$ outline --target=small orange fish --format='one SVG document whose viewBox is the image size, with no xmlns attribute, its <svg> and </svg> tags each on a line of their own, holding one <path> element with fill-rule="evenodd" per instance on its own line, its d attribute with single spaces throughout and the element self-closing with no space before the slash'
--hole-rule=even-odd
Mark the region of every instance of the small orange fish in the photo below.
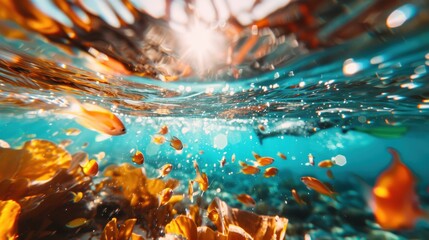
<svg viewBox="0 0 429 240">
<path fill-rule="evenodd" d="M 168 164 L 168 163 L 164 165 L 159 169 L 160 175 L 159 177 L 162 178 L 168 175 L 171 171 L 173 167 L 172 164 Z"/>
<path fill-rule="evenodd" d="M 403 163 L 401 162 L 399 154 L 396 150 L 389 148 L 388 151 L 392 154 L 393 158 L 392 162 L 389 167 L 380 174 L 377 179 L 375 185 L 372 190 L 372 200 L 370 204 L 375 216 L 377 222 L 382 228 L 392 230 L 403 230 L 413 228 L 419 218 L 429 218 L 429 214 L 421 209 L 418 198 L 418 196 L 415 191 L 415 185 L 416 181 L 414 176 L 410 169 Z"/>
<path fill-rule="evenodd" d="M 168 202 L 171 198 L 173 195 L 173 190 L 170 188 L 166 188 L 164 189 L 163 189 L 159 195 L 159 206 L 162 206 L 168 203 Z"/>
<path fill-rule="evenodd" d="M 335 198 L 335 196 L 337 193 L 333 191 L 326 185 L 319 180 L 313 177 L 305 176 L 306 177 L 301 177 L 301 181 L 309 188 L 314 190 L 321 194 L 329 196 L 332 198 Z"/>
<path fill-rule="evenodd" d="M 259 123 L 258 128 L 261 132 L 264 132 L 266 129 L 264 125 L 260 124 Z"/>
<path fill-rule="evenodd" d="M 67 223 L 66 222 L 66 227 L 71 228 L 77 228 L 81 226 L 82 226 L 88 222 L 88 219 L 84 218 L 77 218 L 72 220 Z"/>
<path fill-rule="evenodd" d="M 203 155 L 204 153 L 203 149 L 202 151 L 201 149 L 199 152 L 199 155 Z"/>
<path fill-rule="evenodd" d="M 314 164 L 314 158 L 312 154 L 310 153 L 309 152 L 308 159 L 308 163 L 307 164 L 311 166 L 314 166 L 315 162 Z"/>
<path fill-rule="evenodd" d="M 91 104 L 86 103 L 82 104 L 77 100 L 69 95 L 66 99 L 70 106 L 66 109 L 61 111 L 61 113 L 70 115 L 74 116 L 77 122 L 81 125 L 89 129 L 102 133 L 109 135 L 121 135 L 126 133 L 126 129 L 123 124 L 121 120 L 114 114 L 110 111 L 97 105 Z"/>
<path fill-rule="evenodd" d="M 88 142 L 84 142 L 82 145 L 82 148 L 86 148 L 89 144 Z"/>
<path fill-rule="evenodd" d="M 137 164 L 139 165 L 143 164 L 145 160 L 144 156 L 142 152 L 138 150 L 136 150 L 136 151 L 132 157 L 132 161 Z"/>
<path fill-rule="evenodd" d="M 80 134 L 82 132 L 79 129 L 75 128 L 70 128 L 65 130 L 64 129 L 64 133 L 68 136 L 76 136 Z"/>
<path fill-rule="evenodd" d="M 280 152 L 277 153 L 277 154 L 281 159 L 286 160 L 287 160 L 287 159 L 286 155 Z"/>
<path fill-rule="evenodd" d="M 329 177 L 327 178 L 334 179 L 334 176 L 332 170 L 328 169 L 326 173 L 326 175 Z"/>
<path fill-rule="evenodd" d="M 69 139 L 64 139 L 66 140 L 62 140 L 59 144 L 59 147 L 64 148 L 65 148 L 71 144 L 73 143 L 73 141 Z"/>
<path fill-rule="evenodd" d="M 247 206 L 254 207 L 256 204 L 255 200 L 249 195 L 247 194 L 240 194 L 236 196 L 236 199 L 243 204 Z"/>
<path fill-rule="evenodd" d="M 266 169 L 265 170 L 263 176 L 266 178 L 268 178 L 276 176 L 278 172 L 278 169 L 274 167 L 270 167 Z"/>
<path fill-rule="evenodd" d="M 190 180 L 188 182 L 188 196 L 191 202 L 193 202 L 193 187 L 194 181 Z"/>
<path fill-rule="evenodd" d="M 163 135 L 155 134 L 156 135 L 152 136 L 152 142 L 158 145 L 164 144 L 166 140 L 164 136 Z"/>
<path fill-rule="evenodd" d="M 329 160 L 324 160 L 318 163 L 318 167 L 325 168 L 330 168 L 334 166 L 335 165 L 333 161 L 328 159 Z"/>
<path fill-rule="evenodd" d="M 258 166 L 266 166 L 272 164 L 274 162 L 274 158 L 270 157 L 258 157 L 260 158 L 256 159 L 256 162 Z"/>
<path fill-rule="evenodd" d="M 247 163 L 245 167 L 244 165 L 241 169 L 241 171 L 243 174 L 250 175 L 254 175 L 259 173 L 260 171 L 260 170 L 257 166 L 247 165 Z"/>
<path fill-rule="evenodd" d="M 203 172 L 201 173 L 199 169 L 199 167 L 196 161 L 194 161 L 194 166 L 196 173 L 196 178 L 193 180 L 198 183 L 201 191 L 205 192 L 208 189 L 209 185 L 208 179 L 207 175 Z"/>
<path fill-rule="evenodd" d="M 158 133 L 162 135 L 166 135 L 167 134 L 169 130 L 168 131 L 168 126 L 167 125 L 163 125 L 160 129 Z"/>
<path fill-rule="evenodd" d="M 220 161 L 219 160 L 220 166 L 220 167 L 224 167 L 226 163 L 226 158 L 224 155 Z"/>
<path fill-rule="evenodd" d="M 231 162 L 234 163 L 236 159 L 236 157 L 235 153 L 233 154 L 232 154 L 231 158 Z"/>
<path fill-rule="evenodd" d="M 71 192 L 73 196 L 73 202 L 76 203 L 80 201 L 83 197 L 83 193 L 81 192 L 76 192 L 78 193 Z"/>
<path fill-rule="evenodd" d="M 174 148 L 174 149 L 179 151 L 183 149 L 183 145 L 181 141 L 182 140 L 180 140 L 176 137 L 174 135 L 170 141 L 170 146 Z"/>
<path fill-rule="evenodd" d="M 88 161 L 82 168 L 83 173 L 88 176 L 93 176 L 97 175 L 99 167 L 97 161 L 93 159 L 92 159 Z"/>
<path fill-rule="evenodd" d="M 99 152 L 98 154 L 94 154 L 94 155 L 97 159 L 98 161 L 102 160 L 105 156 L 105 152 L 101 151 L 103 152 Z"/>
<path fill-rule="evenodd" d="M 306 204 L 304 200 L 302 199 L 295 189 L 292 189 L 291 191 L 292 195 L 297 203 L 300 205 L 302 205 Z"/>
</svg>

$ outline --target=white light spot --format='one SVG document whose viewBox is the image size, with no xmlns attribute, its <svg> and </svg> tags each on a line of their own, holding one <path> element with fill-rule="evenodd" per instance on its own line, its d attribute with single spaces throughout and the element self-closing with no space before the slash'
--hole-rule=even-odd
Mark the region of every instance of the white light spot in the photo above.
<svg viewBox="0 0 429 240">
<path fill-rule="evenodd" d="M 344 166 L 347 162 L 346 157 L 343 155 L 338 155 L 336 156 L 331 158 L 331 159 L 336 165 L 340 166 Z"/>
<path fill-rule="evenodd" d="M 356 73 L 361 70 L 362 67 L 361 64 L 360 64 L 356 62 L 351 58 L 346 60 L 345 60 L 343 64 L 343 73 L 346 75 L 352 75 Z"/>
<path fill-rule="evenodd" d="M 226 135 L 222 134 L 217 134 L 219 135 L 215 136 L 214 141 L 214 148 L 220 149 L 224 149 L 227 145 L 228 144 L 227 137 Z"/>
<path fill-rule="evenodd" d="M 413 17 L 416 11 L 416 7 L 414 5 L 410 4 L 405 4 L 391 13 L 386 20 L 386 25 L 390 28 L 394 28 L 398 27 L 402 25 L 408 20 L 412 17 Z"/>
</svg>

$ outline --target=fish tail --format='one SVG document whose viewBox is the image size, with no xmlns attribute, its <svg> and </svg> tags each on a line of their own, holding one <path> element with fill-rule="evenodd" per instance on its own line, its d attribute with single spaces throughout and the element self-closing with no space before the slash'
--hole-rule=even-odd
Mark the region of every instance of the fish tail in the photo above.
<svg viewBox="0 0 429 240">
<path fill-rule="evenodd" d="M 396 162 L 401 162 L 399 153 L 394 149 L 394 148 L 390 147 L 387 149 L 392 156 L 393 157 L 393 161 Z"/>
<path fill-rule="evenodd" d="M 84 110 L 84 109 L 79 101 L 75 98 L 71 96 L 66 96 L 63 98 L 67 101 L 68 105 L 69 106 L 59 112 L 65 114 L 78 115 L 79 117 Z"/>
</svg>

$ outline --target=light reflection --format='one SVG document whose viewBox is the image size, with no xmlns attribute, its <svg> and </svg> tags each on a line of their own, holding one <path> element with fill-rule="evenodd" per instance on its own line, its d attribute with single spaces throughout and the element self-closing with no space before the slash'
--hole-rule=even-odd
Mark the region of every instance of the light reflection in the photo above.
<svg viewBox="0 0 429 240">
<path fill-rule="evenodd" d="M 416 11 L 416 7 L 414 5 L 410 4 L 405 4 L 391 13 L 386 20 L 386 25 L 390 28 L 394 28 L 399 27 L 405 23 L 408 20 L 415 15 Z"/>
<path fill-rule="evenodd" d="M 418 108 L 421 109 L 429 109 L 429 104 L 418 104 Z"/>
<path fill-rule="evenodd" d="M 343 64 L 343 71 L 344 75 L 352 75 L 356 73 L 362 69 L 362 64 L 359 63 L 354 61 L 354 59 L 350 58 L 346 60 L 345 60 Z"/>
</svg>

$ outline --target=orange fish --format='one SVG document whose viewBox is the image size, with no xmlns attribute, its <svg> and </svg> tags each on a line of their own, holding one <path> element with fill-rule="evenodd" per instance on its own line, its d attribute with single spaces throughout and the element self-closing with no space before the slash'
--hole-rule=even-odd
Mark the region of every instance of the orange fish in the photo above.
<svg viewBox="0 0 429 240">
<path fill-rule="evenodd" d="M 62 140 L 59 144 L 59 147 L 64 148 L 65 148 L 71 144 L 73 143 L 73 141 L 69 139 L 64 139 L 66 140 Z"/>
<path fill-rule="evenodd" d="M 335 165 L 333 161 L 328 159 L 329 160 L 324 160 L 318 163 L 318 167 L 325 168 L 330 168 L 334 166 Z"/>
<path fill-rule="evenodd" d="M 220 167 L 224 167 L 226 163 L 226 158 L 224 155 L 220 161 L 219 160 L 220 166 Z"/>
<path fill-rule="evenodd" d="M 168 164 L 168 163 L 164 165 L 159 169 L 160 175 L 159 177 L 162 178 L 168 175 L 171 171 L 173 167 L 172 164 Z"/>
<path fill-rule="evenodd" d="M 303 177 L 301 177 L 301 181 L 309 188 L 314 190 L 321 194 L 329 196 L 332 198 L 335 198 L 335 196 L 337 193 L 333 191 L 326 185 L 319 180 L 315 178 L 307 176 Z"/>
<path fill-rule="evenodd" d="M 241 171 L 243 174 L 250 175 L 254 175 L 259 173 L 260 171 L 260 169 L 258 167 L 250 165 L 248 165 L 244 163 L 246 165 L 242 167 Z"/>
<path fill-rule="evenodd" d="M 266 129 L 264 125 L 260 124 L 259 123 L 258 128 L 261 132 L 264 132 Z"/>
<path fill-rule="evenodd" d="M 287 159 L 286 155 L 280 152 L 277 153 L 277 154 L 281 159 L 286 160 L 287 160 Z"/>
<path fill-rule="evenodd" d="M 196 178 L 193 180 L 198 183 L 201 191 L 205 192 L 208 189 L 209 185 L 208 179 L 207 175 L 203 172 L 203 173 L 200 172 L 199 167 L 196 161 L 194 161 L 194 166 L 196 173 Z"/>
<path fill-rule="evenodd" d="M 163 135 L 155 134 L 156 135 L 152 136 L 152 142 L 158 145 L 164 144 L 166 140 L 164 136 Z"/>
<path fill-rule="evenodd" d="M 308 156 L 308 161 L 307 165 L 314 166 L 315 162 L 314 164 L 314 158 L 312 154 L 310 152 Z"/>
<path fill-rule="evenodd" d="M 236 157 L 235 153 L 233 154 L 232 154 L 231 158 L 231 162 L 234 163 L 236 159 Z"/>
<path fill-rule="evenodd" d="M 141 151 L 137 150 L 136 151 L 132 157 L 132 161 L 137 164 L 139 165 L 143 164 L 145 159 L 143 153 Z"/>
<path fill-rule="evenodd" d="M 188 196 L 191 202 L 193 202 L 193 187 L 194 181 L 190 180 L 189 179 L 188 186 Z"/>
<path fill-rule="evenodd" d="M 377 222 L 382 228 L 392 230 L 400 230 L 413 228 L 419 218 L 424 218 L 428 219 L 429 215 L 420 208 L 418 197 L 415 191 L 415 184 L 416 182 L 412 172 L 405 164 L 401 162 L 400 157 L 397 151 L 389 147 L 388 151 L 392 154 L 393 158 L 392 162 L 389 167 L 380 174 L 377 179 L 375 185 L 372 190 L 372 199 L 370 203 L 371 208 L 372 208 Z"/>
<path fill-rule="evenodd" d="M 277 175 L 278 171 L 278 169 L 274 167 L 270 167 L 266 169 L 265 168 L 264 175 L 262 175 L 266 178 L 273 177 Z"/>
<path fill-rule="evenodd" d="M 274 162 L 274 158 L 270 157 L 258 157 L 260 158 L 256 159 L 256 162 L 258 166 L 266 166 L 272 164 Z"/>
<path fill-rule="evenodd" d="M 240 194 L 236 196 L 236 199 L 243 204 L 247 206 L 249 206 L 254 207 L 256 204 L 255 200 L 249 195 L 247 194 Z"/>
<path fill-rule="evenodd" d="M 158 133 L 162 135 L 166 135 L 168 132 L 168 126 L 167 125 L 163 125 L 160 129 Z"/>
<path fill-rule="evenodd" d="M 162 206 L 168 203 L 168 202 L 171 198 L 173 195 L 173 190 L 170 188 L 166 188 L 164 189 L 163 189 L 159 195 L 159 206 Z"/>
<path fill-rule="evenodd" d="M 183 149 L 183 145 L 181 141 L 182 140 L 180 140 L 176 137 L 174 135 L 170 141 L 170 146 L 174 148 L 174 149 L 179 151 Z"/>
<path fill-rule="evenodd" d="M 334 179 L 334 176 L 332 170 L 328 169 L 326 172 L 326 175 L 329 177 L 327 178 Z"/>
<path fill-rule="evenodd" d="M 121 135 L 126 133 L 126 129 L 123 124 L 121 120 L 114 114 L 108 110 L 99 106 L 92 104 L 85 103 L 81 104 L 78 100 L 68 95 L 66 98 L 70 106 L 66 109 L 61 111 L 61 113 L 68 114 L 74 116 L 77 122 L 81 125 L 89 129 L 102 133 L 109 135 Z"/>
<path fill-rule="evenodd" d="M 80 134 L 82 132 L 79 129 L 75 128 L 71 128 L 64 130 L 64 131 L 67 136 L 76 136 Z"/>
<path fill-rule="evenodd" d="M 93 176 L 97 175 L 99 167 L 97 161 L 93 159 L 92 159 L 88 161 L 82 168 L 83 173 L 88 176 Z"/>
<path fill-rule="evenodd" d="M 99 152 L 98 154 L 94 154 L 94 155 L 97 159 L 99 161 L 103 159 L 104 159 L 105 155 L 106 155 L 105 152 L 101 151 L 103 152 Z"/>
<path fill-rule="evenodd" d="M 306 204 L 304 200 L 302 199 L 295 189 L 292 189 L 291 191 L 292 195 L 297 203 L 300 205 L 302 205 Z"/>
<path fill-rule="evenodd" d="M 73 202 L 76 203 L 80 201 L 83 197 L 83 193 L 81 192 L 76 192 L 78 193 L 71 192 L 73 197 Z"/>
<path fill-rule="evenodd" d="M 88 219 L 84 218 L 77 218 L 72 220 L 67 223 L 66 222 L 66 227 L 71 228 L 77 228 L 82 226 L 88 222 Z"/>
</svg>

